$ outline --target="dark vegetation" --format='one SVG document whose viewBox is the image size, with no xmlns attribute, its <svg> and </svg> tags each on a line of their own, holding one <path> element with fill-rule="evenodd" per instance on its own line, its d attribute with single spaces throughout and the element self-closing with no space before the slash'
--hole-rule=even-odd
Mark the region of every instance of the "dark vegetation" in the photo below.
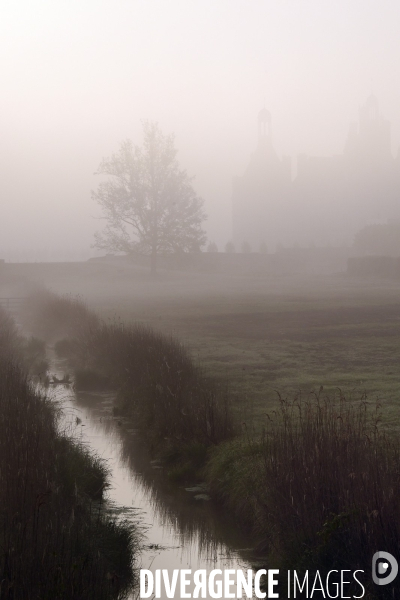
<svg viewBox="0 0 400 600">
<path fill-rule="evenodd" d="M 62 346 L 71 350 L 70 358 L 91 372 L 106 375 L 108 384 L 117 389 L 117 403 L 115 409 L 138 424 L 157 452 L 170 460 L 172 474 L 177 478 L 200 472 L 206 479 L 215 498 L 219 498 L 240 523 L 254 533 L 260 550 L 269 554 L 269 564 L 298 569 L 364 569 L 368 578 L 372 554 L 382 547 L 396 556 L 400 554 L 400 446 L 397 435 L 383 424 L 380 405 L 362 396 L 347 399 L 340 393 L 325 395 L 322 387 L 317 394 L 298 395 L 292 402 L 280 397 L 277 409 L 265 414 L 257 430 L 243 422 L 240 427 L 227 389 L 211 381 L 193 362 L 185 349 L 177 342 L 144 326 L 101 323 L 79 300 L 68 300 L 70 312 L 76 306 L 77 314 L 88 316 L 86 327 L 80 326 Z M 59 311 L 67 300 L 48 294 L 35 300 L 46 315 L 46 304 L 58 305 Z M 392 590 L 380 589 L 373 594 L 390 594 Z M 34 318 L 35 325 L 40 328 L 40 320 Z"/>
<path fill-rule="evenodd" d="M 218 448 L 207 465 L 207 475 L 213 490 L 242 522 L 250 524 L 258 535 L 260 549 L 265 549 L 289 568 L 344 569 L 369 569 L 372 555 L 376 548 L 389 548 L 396 557 L 399 553 L 400 527 L 400 446 L 397 438 L 390 436 L 380 423 L 379 405 L 370 405 L 365 398 L 352 403 L 339 394 L 337 398 L 323 396 L 322 389 L 319 394 L 303 399 L 299 397 L 290 402 L 281 399 L 280 408 L 266 419 L 263 434 L 257 438 L 246 435 Z"/>
<path fill-rule="evenodd" d="M 205 459 L 207 448 L 234 437 L 236 429 L 229 405 L 229 396 L 225 386 L 219 385 L 210 379 L 194 364 L 187 351 L 179 342 L 141 325 L 126 326 L 117 322 L 107 324 L 98 320 L 88 308 L 78 299 L 68 299 L 45 293 L 31 299 L 27 316 L 31 328 L 49 339 L 54 339 L 54 334 L 49 327 L 48 317 L 59 319 L 55 330 L 66 337 L 56 342 L 55 349 L 60 356 L 68 358 L 75 369 L 75 384 L 78 389 L 97 389 L 112 387 L 117 390 L 115 411 L 133 419 L 145 431 L 148 439 L 175 463 L 184 462 L 175 468 L 184 473 L 185 469 L 192 472 L 193 466 L 186 456 L 191 455 L 197 465 Z M 61 317 L 65 308 L 66 318 Z M 75 309 L 76 317 L 72 317 Z"/>
<path fill-rule="evenodd" d="M 26 338 L 18 334 L 16 324 L 10 315 L 0 308 L 0 357 L 19 363 L 28 375 L 37 377 L 44 376 L 48 368 L 48 362 L 46 358 L 45 342 L 33 336 Z"/>
<path fill-rule="evenodd" d="M 107 486 L 107 470 L 102 462 L 83 447 L 60 434 L 57 427 L 58 413 L 55 405 L 33 386 L 26 367 L 29 362 L 43 361 L 43 344 L 33 339 L 25 341 L 18 337 L 14 322 L 0 310 L 0 593 L 1 599 L 26 600 L 69 599 L 74 600 L 123 598 L 133 581 L 132 564 L 136 543 L 136 534 L 126 524 L 117 522 L 105 509 L 102 503 L 103 492 Z"/>
<path fill-rule="evenodd" d="M 400 221 L 394 220 L 384 224 L 372 224 L 366 226 L 357 232 L 354 241 L 354 248 L 357 253 L 363 255 L 374 255 L 390 257 L 400 256 Z"/>
</svg>

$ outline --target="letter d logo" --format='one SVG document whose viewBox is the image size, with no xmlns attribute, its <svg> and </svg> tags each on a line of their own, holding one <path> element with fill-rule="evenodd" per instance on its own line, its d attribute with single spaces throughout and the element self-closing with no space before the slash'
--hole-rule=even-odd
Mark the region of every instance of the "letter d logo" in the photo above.
<svg viewBox="0 0 400 600">
<path fill-rule="evenodd" d="M 386 585 L 392 582 L 396 577 L 398 573 L 398 563 L 394 556 L 387 552 L 383 551 L 378 551 L 380 552 L 375 553 L 372 560 L 372 577 L 375 584 L 380 585 Z"/>
</svg>

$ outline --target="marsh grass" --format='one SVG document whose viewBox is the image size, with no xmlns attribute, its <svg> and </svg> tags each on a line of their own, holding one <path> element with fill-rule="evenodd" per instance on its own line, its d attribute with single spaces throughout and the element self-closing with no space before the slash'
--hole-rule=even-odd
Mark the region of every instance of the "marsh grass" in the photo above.
<svg viewBox="0 0 400 600">
<path fill-rule="evenodd" d="M 46 345 L 44 341 L 33 336 L 26 338 L 22 338 L 20 343 L 21 353 L 20 351 L 21 356 L 20 360 L 25 366 L 32 377 L 44 378 L 49 368 L 49 362 L 46 353 Z"/>
<path fill-rule="evenodd" d="M 117 391 L 117 412 L 135 420 L 153 444 L 167 448 L 170 455 L 177 454 L 177 448 L 194 443 L 204 448 L 233 437 L 236 432 L 235 422 L 231 412 L 230 397 L 227 387 L 212 380 L 195 364 L 184 346 L 176 340 L 140 324 L 126 326 L 119 322 L 103 323 L 79 299 L 63 298 L 50 293 L 42 293 L 29 302 L 28 318 L 34 327 L 35 332 L 54 340 L 57 334 L 63 337 L 55 342 L 55 350 L 59 355 L 67 358 L 75 367 L 75 384 L 78 389 L 103 389 L 112 385 Z"/>
<path fill-rule="evenodd" d="M 118 396 L 117 400 L 122 412 L 140 422 L 143 428 L 159 439 L 167 439 L 171 444 L 192 442 L 209 445 L 218 443 L 233 436 L 235 432 L 235 426 L 230 411 L 228 391 L 208 378 L 193 362 L 185 348 L 177 341 L 142 325 L 132 325 L 127 327 L 122 324 L 104 324 L 92 331 L 88 343 L 90 350 L 90 359 L 94 367 L 106 374 L 118 387 Z"/>
<path fill-rule="evenodd" d="M 215 449 L 208 466 L 208 476 L 213 490 L 257 536 L 260 548 L 289 568 L 348 569 L 370 569 L 370 561 L 377 548 L 383 548 L 397 556 L 400 548 L 400 445 L 397 438 L 382 425 L 379 404 L 371 403 L 364 397 L 357 401 L 346 400 L 340 393 L 335 397 L 322 396 L 322 389 L 319 394 L 296 398 L 291 401 L 280 399 L 280 408 L 267 418 L 262 435 L 248 435 Z"/>
<path fill-rule="evenodd" d="M 20 348 L 20 340 L 15 323 L 11 316 L 5 310 L 0 307 L 0 359 L 10 358 L 11 359 L 18 359 L 21 357 Z"/>
<path fill-rule="evenodd" d="M 78 493 L 91 499 L 101 501 L 104 493 L 108 486 L 107 480 L 109 473 L 105 463 L 98 457 L 90 453 L 86 447 L 77 441 L 61 435 L 56 438 L 55 449 L 59 469 L 62 474 L 62 478 L 60 485 L 62 489 L 62 494 L 72 499 Z"/>
<path fill-rule="evenodd" d="M 133 581 L 132 564 L 137 544 L 137 536 L 132 529 L 112 518 L 102 507 L 103 490 L 107 487 L 107 470 L 99 459 L 80 446 L 59 434 L 57 426 L 58 414 L 54 405 L 32 386 L 24 369 L 9 358 L 19 354 L 20 346 L 16 331 L 8 317 L 0 312 L 0 587 L 0 597 L 9 600 L 97 599 L 122 598 Z"/>
<path fill-rule="evenodd" d="M 80 298 L 71 296 L 60 296 L 44 289 L 32 294 L 26 299 L 21 311 L 21 318 L 26 328 L 39 337 L 44 339 L 48 342 L 53 342 L 65 338 L 75 339 L 85 335 L 86 330 L 97 326 L 99 320 L 96 315 L 92 312 Z"/>
<path fill-rule="evenodd" d="M 19 334 L 14 320 L 9 313 L 0 308 L 0 358 L 5 358 L 13 360 L 22 365 L 29 374 L 34 376 L 45 375 L 48 368 L 48 362 L 46 356 L 45 342 L 33 336 L 25 337 Z"/>
</svg>

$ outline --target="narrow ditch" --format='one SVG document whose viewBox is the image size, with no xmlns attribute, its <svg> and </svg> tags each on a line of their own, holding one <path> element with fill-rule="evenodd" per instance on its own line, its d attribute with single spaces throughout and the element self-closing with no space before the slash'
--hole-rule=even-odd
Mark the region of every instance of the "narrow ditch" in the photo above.
<svg viewBox="0 0 400 600">
<path fill-rule="evenodd" d="M 133 424 L 112 415 L 113 396 L 109 393 L 92 393 L 75 392 L 72 385 L 58 384 L 50 387 L 49 395 L 62 406 L 63 412 L 61 426 L 107 462 L 110 473 L 110 487 L 106 494 L 107 501 L 121 517 L 139 525 L 143 533 L 143 545 L 138 567 L 153 571 L 167 568 L 171 577 L 173 569 L 205 569 L 209 572 L 214 569 L 251 569 L 258 561 L 252 550 L 252 540 L 241 534 L 233 525 L 228 515 L 211 501 L 201 481 L 189 487 L 179 487 L 169 481 L 160 463 L 151 459 Z M 54 353 L 50 353 L 50 373 L 61 380 L 69 370 L 65 362 L 56 358 Z M 139 597 L 138 592 L 130 598 Z"/>
</svg>

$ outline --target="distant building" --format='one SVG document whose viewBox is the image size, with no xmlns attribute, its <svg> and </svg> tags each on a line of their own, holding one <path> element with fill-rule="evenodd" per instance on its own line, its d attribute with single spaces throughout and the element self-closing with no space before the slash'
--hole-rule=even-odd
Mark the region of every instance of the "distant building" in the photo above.
<svg viewBox="0 0 400 600">
<path fill-rule="evenodd" d="M 292 181 L 290 157 L 279 158 L 273 147 L 271 135 L 271 115 L 264 107 L 258 115 L 258 141 L 256 149 L 243 176 L 235 178 L 233 182 L 233 240 L 237 248 L 248 241 L 255 251 L 264 243 L 273 252 L 278 245 L 321 246 L 351 244 L 357 231 L 368 223 L 400 218 L 400 158 L 393 159 L 390 146 L 390 123 L 379 115 L 378 100 L 372 94 L 359 111 L 359 122 L 351 124 L 343 154 L 329 157 L 311 157 L 300 155 L 297 161 L 297 177 Z"/>
</svg>

